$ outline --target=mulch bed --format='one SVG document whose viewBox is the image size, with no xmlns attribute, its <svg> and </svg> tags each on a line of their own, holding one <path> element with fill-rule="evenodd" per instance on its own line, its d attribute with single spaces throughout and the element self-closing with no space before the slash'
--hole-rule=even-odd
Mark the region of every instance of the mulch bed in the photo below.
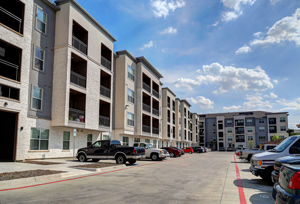
<svg viewBox="0 0 300 204">
<path fill-rule="evenodd" d="M 64 171 L 60 171 L 46 170 L 30 170 L 28 171 L 13 172 L 1 173 L 0 176 L 0 181 L 9 180 L 24 178 L 34 177 L 38 176 L 49 175 L 55 174 L 64 173 Z"/>
<path fill-rule="evenodd" d="M 88 168 L 102 168 L 107 167 L 118 166 L 121 164 L 106 163 L 95 163 L 93 164 L 88 164 L 84 165 L 72 166 L 73 167 Z"/>
<path fill-rule="evenodd" d="M 31 160 L 27 160 L 24 162 L 23 163 L 37 164 L 42 165 L 51 165 L 62 164 L 64 163 L 51 162 L 37 161 Z"/>
</svg>

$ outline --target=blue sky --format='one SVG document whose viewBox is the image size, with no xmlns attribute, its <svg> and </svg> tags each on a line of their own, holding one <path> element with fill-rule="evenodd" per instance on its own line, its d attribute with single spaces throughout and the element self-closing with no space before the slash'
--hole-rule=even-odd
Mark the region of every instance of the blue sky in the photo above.
<svg viewBox="0 0 300 204">
<path fill-rule="evenodd" d="M 299 88 L 300 68 L 300 0 L 294 0 L 141 0 L 76 0 L 85 9 L 118 40 L 115 44 L 114 51 L 127 50 L 134 56 L 145 56 L 158 70 L 164 77 L 162 81 L 165 87 L 169 87 L 180 98 L 189 100 L 192 105 L 191 112 L 206 113 L 261 110 L 268 111 L 289 111 L 289 128 L 296 128 L 295 124 L 300 124 L 300 92 Z"/>
</svg>

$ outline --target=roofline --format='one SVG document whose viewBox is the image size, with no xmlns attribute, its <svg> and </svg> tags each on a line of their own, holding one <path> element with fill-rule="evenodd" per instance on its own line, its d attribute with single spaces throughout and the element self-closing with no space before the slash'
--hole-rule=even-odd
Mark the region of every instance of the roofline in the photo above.
<svg viewBox="0 0 300 204">
<path fill-rule="evenodd" d="M 133 58 L 133 55 L 126 50 L 120 50 L 122 51 L 117 51 L 116 54 L 119 55 L 126 55 L 132 60 L 136 63 L 138 63 L 138 62 L 134 56 Z"/>
<path fill-rule="evenodd" d="M 176 97 L 176 94 L 167 87 L 163 87 L 162 89 L 166 89 L 172 94 Z"/>
<path fill-rule="evenodd" d="M 180 98 L 175 98 L 175 100 L 179 100 L 180 102 Z"/>
<path fill-rule="evenodd" d="M 280 114 L 288 114 L 288 112 L 277 112 L 273 113 L 266 113 L 266 115 Z"/>
<path fill-rule="evenodd" d="M 148 66 L 149 68 L 153 70 L 156 75 L 160 78 L 164 78 L 163 77 L 156 69 L 144 56 L 140 56 L 142 57 L 138 57 L 136 58 L 138 62 L 141 62 Z"/>
<path fill-rule="evenodd" d="M 191 104 L 185 99 L 184 99 L 180 101 L 186 103 L 190 108 L 191 106 Z"/>
<path fill-rule="evenodd" d="M 101 30 L 107 35 L 108 35 L 108 36 L 113 42 L 118 41 L 101 25 L 100 24 L 100 23 L 93 18 L 87 11 L 76 2 L 76 0 L 56 0 L 55 2 L 57 6 L 64 4 L 69 2 L 76 6 L 79 10 L 85 14 L 89 19 L 90 20 Z"/>
<path fill-rule="evenodd" d="M 52 2 L 48 0 L 42 0 L 42 1 L 54 10 L 57 11 L 62 10 Z"/>
<path fill-rule="evenodd" d="M 216 113 L 212 113 L 198 114 L 201 115 L 210 115 L 225 114 L 233 114 L 246 113 L 251 112 L 255 113 L 260 112 L 266 114 L 264 115 L 279 114 L 288 114 L 288 112 L 272 112 L 262 111 L 258 110 L 260 111 L 246 111 L 234 112 L 230 112 Z"/>
</svg>

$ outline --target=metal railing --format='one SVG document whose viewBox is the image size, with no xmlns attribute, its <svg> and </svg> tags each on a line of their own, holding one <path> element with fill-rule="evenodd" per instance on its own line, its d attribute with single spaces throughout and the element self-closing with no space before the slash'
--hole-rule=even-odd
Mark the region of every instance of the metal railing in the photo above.
<svg viewBox="0 0 300 204">
<path fill-rule="evenodd" d="M 85 121 L 85 111 L 83 111 L 75 109 L 69 108 L 69 120 L 72 121 L 80 122 L 84 123 Z"/>
<path fill-rule="evenodd" d="M 175 119 L 173 119 L 173 123 L 175 126 Z"/>
<path fill-rule="evenodd" d="M 109 98 L 110 98 L 111 92 L 110 94 L 110 89 L 101 85 L 100 88 L 100 94 Z"/>
<path fill-rule="evenodd" d="M 143 103 L 143 110 L 147 111 L 147 112 L 151 113 L 151 107 L 148 105 Z"/>
<path fill-rule="evenodd" d="M 101 116 L 100 114 L 99 119 L 99 126 L 111 127 L 110 126 L 110 118 L 105 116 Z"/>
<path fill-rule="evenodd" d="M 175 111 L 175 105 L 173 103 L 173 111 Z"/>
<path fill-rule="evenodd" d="M 111 62 L 107 59 L 105 57 L 101 56 L 101 65 L 102 65 L 109 70 L 111 70 Z"/>
<path fill-rule="evenodd" d="M 151 130 L 150 126 L 144 125 L 142 127 L 142 131 L 145 132 L 150 133 L 151 131 Z"/>
<path fill-rule="evenodd" d="M 73 83 L 82 87 L 86 88 L 86 79 L 85 77 L 81 75 L 76 73 L 77 72 L 71 71 L 71 80 L 70 78 L 71 83 Z"/>
<path fill-rule="evenodd" d="M 245 139 L 236 139 L 236 142 L 245 142 Z"/>
<path fill-rule="evenodd" d="M 153 95 L 157 97 L 158 99 L 159 97 L 159 92 L 155 91 L 157 90 L 152 89 L 152 91 Z"/>
<path fill-rule="evenodd" d="M 152 129 L 152 133 L 155 134 L 157 134 L 158 136 L 159 132 L 159 128 L 157 128 L 153 127 Z"/>
<path fill-rule="evenodd" d="M 170 117 L 169 118 L 168 116 L 167 121 L 170 122 Z"/>
<path fill-rule="evenodd" d="M 170 108 L 170 104 L 169 101 L 167 105 L 168 107 L 169 108 Z"/>
<path fill-rule="evenodd" d="M 5 77 L 8 78 L 19 81 L 18 73 L 19 69 L 19 66 L 16 65 L 7 61 L 0 59 L 0 64 L 1 66 L 0 71 L 0 75 Z M 7 69 L 8 69 L 14 70 L 13 69 L 16 71 L 7 71 Z"/>
<path fill-rule="evenodd" d="M 18 100 L 19 100 L 19 89 L 16 89 L 8 86 L 2 85 L 0 83 L 0 96 L 13 99 Z"/>
<path fill-rule="evenodd" d="M 147 90 L 150 94 L 151 93 L 151 89 L 149 85 L 144 82 L 143 83 L 143 89 Z"/>
<path fill-rule="evenodd" d="M 87 53 L 87 45 L 83 42 L 73 35 L 72 36 L 72 46 L 78 50 L 86 55 Z"/>
<path fill-rule="evenodd" d="M 2 23 L 7 26 L 20 33 L 21 33 L 22 19 L 18 17 L 12 13 L 8 11 L 2 7 L 0 5 L 0 23 Z M 15 23 L 12 23 L 11 19 L 15 20 L 13 22 Z M 15 26 L 12 24 L 16 24 Z M 11 18 L 8 18 L 9 17 Z M 15 29 L 16 28 L 18 29 Z"/>
<path fill-rule="evenodd" d="M 152 114 L 159 116 L 159 111 L 158 110 L 153 108 L 152 110 Z"/>
<path fill-rule="evenodd" d="M 170 132 L 169 133 L 168 131 L 167 136 L 170 137 Z"/>
</svg>

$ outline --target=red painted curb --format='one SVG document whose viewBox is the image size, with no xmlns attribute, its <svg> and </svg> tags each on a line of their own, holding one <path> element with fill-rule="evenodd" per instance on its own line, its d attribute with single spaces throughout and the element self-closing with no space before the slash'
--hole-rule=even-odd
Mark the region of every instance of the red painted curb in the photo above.
<svg viewBox="0 0 300 204">
<path fill-rule="evenodd" d="M 238 165 L 237 165 L 235 156 L 233 153 L 234 158 L 236 171 L 237 181 L 238 188 L 240 201 L 240 204 L 247 204 L 244 192 L 242 183 L 239 171 Z"/>
</svg>

